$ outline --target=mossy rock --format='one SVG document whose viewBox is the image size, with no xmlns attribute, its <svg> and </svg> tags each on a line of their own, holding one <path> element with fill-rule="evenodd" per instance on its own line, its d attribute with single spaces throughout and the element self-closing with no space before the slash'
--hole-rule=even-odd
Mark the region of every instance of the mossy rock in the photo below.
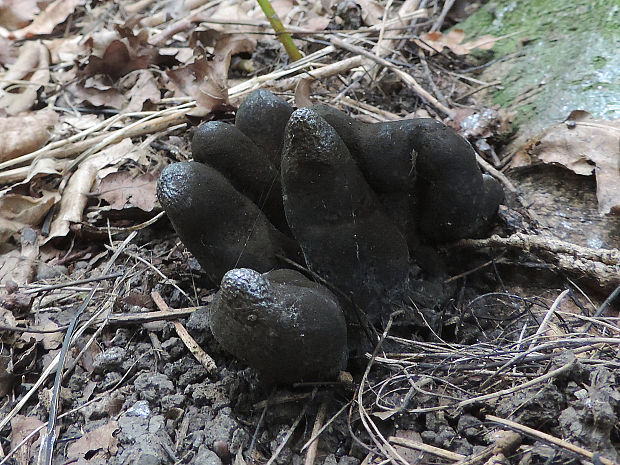
<svg viewBox="0 0 620 465">
<path fill-rule="evenodd" d="M 617 97 L 620 93 L 620 8 L 617 0 L 533 0 L 496 0 L 488 3 L 458 26 L 465 30 L 468 40 L 488 33 L 496 37 L 510 36 L 498 41 L 493 48 L 494 58 L 508 57 L 489 66 L 481 75 L 484 81 L 502 80 L 502 86 L 486 96 L 487 104 L 495 104 L 516 111 L 515 122 L 520 130 L 516 144 L 548 127 L 564 120 L 573 109 L 586 110 L 594 116 L 607 119 L 620 118 L 620 112 Z"/>
</svg>

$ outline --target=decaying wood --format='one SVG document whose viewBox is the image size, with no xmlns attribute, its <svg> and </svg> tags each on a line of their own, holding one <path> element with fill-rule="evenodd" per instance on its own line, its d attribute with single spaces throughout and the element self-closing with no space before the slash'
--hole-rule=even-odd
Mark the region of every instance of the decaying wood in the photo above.
<svg viewBox="0 0 620 465">
<path fill-rule="evenodd" d="M 512 248 L 527 252 L 531 252 L 555 265 L 559 270 L 584 275 L 595 280 L 604 288 L 614 287 L 620 283 L 620 249 L 595 249 L 574 244 L 547 236 L 542 236 L 517 233 L 505 238 L 495 235 L 485 239 L 464 239 L 456 242 L 449 247 L 477 249 L 493 247 L 498 248 Z"/>
</svg>

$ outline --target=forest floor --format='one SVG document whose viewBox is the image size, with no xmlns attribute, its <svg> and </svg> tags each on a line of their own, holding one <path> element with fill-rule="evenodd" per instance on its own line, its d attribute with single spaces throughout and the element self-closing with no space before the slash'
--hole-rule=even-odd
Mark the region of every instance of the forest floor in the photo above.
<svg viewBox="0 0 620 465">
<path fill-rule="evenodd" d="M 492 46 L 502 37 L 466 37 L 454 26 L 471 14 L 465 1 L 273 2 L 305 57 L 292 63 L 255 2 L 187 0 L 176 2 L 153 0 L 104 2 L 79 0 L 19 1 L 0 6 L 0 60 L 3 65 L 0 158 L 0 463 L 109 464 L 281 464 L 330 465 L 438 463 L 467 464 L 617 463 L 620 458 L 620 329 L 618 318 L 620 263 L 617 186 L 618 125 L 579 112 L 521 146 L 506 150 L 524 126 L 513 128 L 511 110 L 486 103 L 481 93 L 502 83 L 481 81 L 480 74 L 489 64 L 512 58 L 494 54 Z M 312 385 L 272 386 L 222 350 L 211 335 L 207 310 L 216 290 L 179 240 L 154 196 L 157 177 L 166 164 L 191 158 L 189 146 L 195 126 L 206 119 L 233 121 L 235 108 L 249 92 L 265 87 L 298 107 L 310 102 L 331 104 L 368 123 L 431 116 L 458 130 L 476 148 L 481 169 L 500 180 L 507 194 L 491 237 L 445 244 L 438 251 L 447 264 L 449 299 L 428 308 L 405 308 L 379 330 L 375 349 L 350 363 L 351 380 Z M 597 157 L 578 157 L 592 151 L 594 139 Z M 569 140 L 575 151 L 559 150 Z"/>
</svg>

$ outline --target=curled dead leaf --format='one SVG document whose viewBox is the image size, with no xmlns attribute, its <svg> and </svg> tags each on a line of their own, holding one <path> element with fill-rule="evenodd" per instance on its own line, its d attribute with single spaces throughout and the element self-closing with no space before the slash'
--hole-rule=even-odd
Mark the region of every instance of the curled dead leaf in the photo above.
<svg viewBox="0 0 620 465">
<path fill-rule="evenodd" d="M 156 186 L 158 177 L 158 173 L 146 173 L 136 176 L 128 171 L 119 171 L 110 174 L 103 178 L 99 186 L 99 191 L 97 195 L 109 203 L 111 209 L 120 210 L 130 207 L 135 207 L 149 213 L 154 208 L 156 200 Z"/>
<path fill-rule="evenodd" d="M 174 86 L 182 92 L 196 99 L 198 105 L 209 111 L 220 111 L 225 110 L 229 107 L 228 94 L 228 72 L 232 55 L 244 52 L 251 52 L 255 47 L 255 40 L 234 34 L 223 34 L 217 38 L 212 59 L 208 61 L 205 55 L 198 56 L 193 63 L 177 69 L 166 72 Z"/>
<path fill-rule="evenodd" d="M 73 459 L 85 459 L 87 456 L 89 460 L 99 461 L 103 459 L 108 459 L 117 453 L 118 449 L 118 439 L 113 435 L 119 429 L 117 421 L 110 421 L 110 422 L 91 431 L 85 434 L 76 441 L 70 444 L 67 450 L 67 457 Z"/>
<path fill-rule="evenodd" d="M 295 103 L 298 108 L 309 107 L 314 104 L 311 100 L 310 96 L 312 88 L 312 79 L 304 78 L 299 81 L 295 89 Z"/>
<path fill-rule="evenodd" d="M 9 115 L 15 115 L 28 110 L 32 107 L 36 100 L 40 88 L 49 83 L 50 78 L 49 63 L 49 53 L 46 47 L 40 42 L 32 42 L 23 46 L 20 52 L 20 56 L 17 61 L 13 64 L 7 73 L 8 78 L 4 78 L 3 87 L 6 91 L 0 98 L 0 108 L 4 108 Z M 21 82 L 28 81 L 28 83 Z"/>
<path fill-rule="evenodd" d="M 136 35 L 128 27 L 117 27 L 117 32 L 107 31 L 97 37 L 93 37 L 89 42 L 94 52 L 89 58 L 86 68 L 81 72 L 81 76 L 90 76 L 101 74 L 108 76 L 115 81 L 133 71 L 147 68 L 151 65 L 166 65 L 171 66 L 177 62 L 174 57 L 167 54 L 160 54 L 160 49 L 148 43 L 148 34 L 147 30 L 140 30 Z"/>
<path fill-rule="evenodd" d="M 515 157 L 522 162 L 535 157 L 546 163 L 558 164 L 567 168 L 579 175 L 596 175 L 598 208 L 600 214 L 620 214 L 620 120 L 610 120 L 595 119 L 585 111 L 578 110 L 572 112 L 564 123 L 549 128 L 541 135 L 529 141 L 526 145 Z"/>
<path fill-rule="evenodd" d="M 17 194 L 8 194 L 0 197 L 0 217 L 4 220 L 0 226 L 0 239 L 4 242 L 12 235 L 20 231 L 26 226 L 37 227 L 60 197 L 59 193 L 53 192 L 46 192 L 39 198 L 35 198 L 28 196 Z"/>
<path fill-rule="evenodd" d="M 120 110 L 126 106 L 127 100 L 125 96 L 117 89 L 109 86 L 97 85 L 100 81 L 96 81 L 102 76 L 96 76 L 84 82 L 73 82 L 66 87 L 66 91 L 76 100 L 73 101 L 81 103 L 86 102 L 96 107 L 106 107 Z"/>
<path fill-rule="evenodd" d="M 34 112 L 17 116 L 0 118 L 0 132 L 3 136 L 0 140 L 0 162 L 10 160 L 24 154 L 29 153 L 41 147 L 46 143 L 50 136 L 49 130 L 55 125 L 58 119 L 58 115 L 52 109 L 45 109 Z"/>
<path fill-rule="evenodd" d="M 134 53 L 130 53 L 128 46 L 120 40 L 114 40 L 109 44 L 101 58 L 93 55 L 89 58 L 89 62 L 82 74 L 88 76 L 99 74 L 104 74 L 109 76 L 115 81 L 133 70 L 144 69 L 150 64 L 150 57 L 145 55 L 138 55 Z"/>
<path fill-rule="evenodd" d="M 55 0 L 46 7 L 45 10 L 36 15 L 33 22 L 21 29 L 16 30 L 12 32 L 12 36 L 16 39 L 22 39 L 36 35 L 49 34 L 53 31 L 56 26 L 64 22 L 70 14 L 72 14 L 77 6 L 83 2 L 83 0 Z"/>
<path fill-rule="evenodd" d="M 140 156 L 130 139 L 126 138 L 120 142 L 110 146 L 100 152 L 81 162 L 78 168 L 71 176 L 63 192 L 58 213 L 52 223 L 49 235 L 42 243 L 46 243 L 55 238 L 66 236 L 70 229 L 70 225 L 82 221 L 83 212 L 88 200 L 89 193 L 98 173 L 106 166 L 115 164 L 126 158 L 133 159 Z"/>
<path fill-rule="evenodd" d="M 16 60 L 8 69 L 0 83 L 0 89 L 4 89 L 12 84 L 15 80 L 22 80 L 27 76 L 36 70 L 39 59 L 39 44 L 34 41 L 24 43 L 19 49 L 19 55 Z"/>
</svg>

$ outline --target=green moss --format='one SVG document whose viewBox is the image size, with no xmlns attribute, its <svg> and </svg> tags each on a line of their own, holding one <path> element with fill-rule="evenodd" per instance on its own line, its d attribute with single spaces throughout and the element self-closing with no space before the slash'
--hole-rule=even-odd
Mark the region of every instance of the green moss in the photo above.
<svg viewBox="0 0 620 465">
<path fill-rule="evenodd" d="M 510 36 L 498 41 L 493 49 L 496 58 L 507 57 L 485 70 L 482 79 L 489 80 L 501 79 L 503 88 L 491 95 L 492 103 L 516 110 L 516 123 L 540 119 L 543 126 L 562 120 L 574 109 L 585 109 L 596 116 L 611 118 L 620 117 L 620 110 L 617 105 L 617 97 L 620 92 L 620 7 L 618 0 L 497 0 L 489 3 L 457 27 L 465 29 L 467 40 L 489 33 L 495 37 Z"/>
<path fill-rule="evenodd" d="M 596 56 L 591 60 L 592 66 L 596 69 L 600 69 L 604 68 L 608 61 L 604 56 Z"/>
<path fill-rule="evenodd" d="M 458 26 L 474 37 L 488 33 L 498 37 L 517 33 L 516 35 L 502 40 L 495 45 L 494 50 L 501 55 L 519 51 L 522 47 L 520 43 L 522 40 L 533 41 L 544 39 L 549 40 L 555 36 L 567 38 L 572 34 L 589 33 L 595 31 L 604 37 L 611 39 L 617 38 L 620 27 L 620 10 L 617 0 L 600 0 L 596 1 L 580 0 L 505 0 L 489 2 L 480 10 Z"/>
</svg>

